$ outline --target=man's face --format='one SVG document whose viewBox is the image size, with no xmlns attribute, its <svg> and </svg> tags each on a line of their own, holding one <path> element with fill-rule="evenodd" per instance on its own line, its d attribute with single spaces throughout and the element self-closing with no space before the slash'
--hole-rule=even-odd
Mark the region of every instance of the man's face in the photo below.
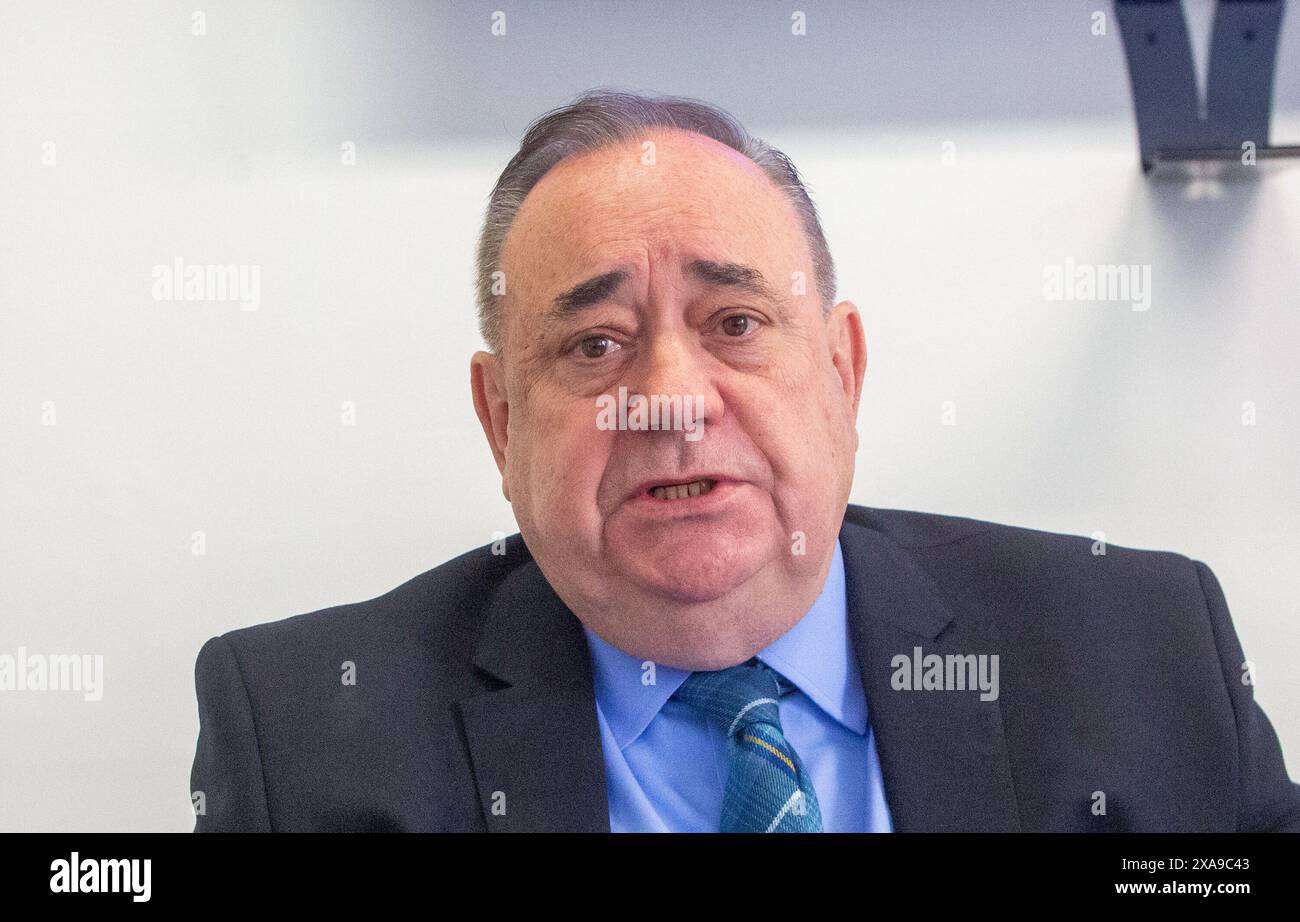
<svg viewBox="0 0 1300 922">
<path fill-rule="evenodd" d="M 681 668 L 718 669 L 743 661 L 787 631 L 811 606 L 825 578 L 849 493 L 857 444 L 855 421 L 866 357 L 857 309 L 846 300 L 826 316 L 818 299 L 811 253 L 793 206 L 757 166 L 734 150 L 698 135 L 665 129 L 638 141 L 572 157 L 554 168 L 530 191 L 505 241 L 501 264 L 507 287 L 501 306 L 504 343 L 500 355 L 476 354 L 471 368 L 475 401 L 524 539 L 551 586 L 586 625 L 612 644 L 638 657 Z M 618 428 L 620 387 L 629 395 L 676 398 L 676 406 L 700 410 L 698 420 L 661 414 L 658 428 Z"/>
</svg>

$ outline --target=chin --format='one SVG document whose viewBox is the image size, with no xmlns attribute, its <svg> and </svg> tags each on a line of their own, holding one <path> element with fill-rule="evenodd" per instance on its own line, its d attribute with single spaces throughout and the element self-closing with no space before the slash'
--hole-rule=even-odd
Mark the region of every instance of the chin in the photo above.
<svg viewBox="0 0 1300 922">
<path fill-rule="evenodd" d="M 708 603 L 725 597 L 754 577 L 772 557 L 774 549 L 752 540 L 670 540 L 656 547 L 636 550 L 626 560 L 624 572 L 648 594 L 678 603 Z"/>
</svg>

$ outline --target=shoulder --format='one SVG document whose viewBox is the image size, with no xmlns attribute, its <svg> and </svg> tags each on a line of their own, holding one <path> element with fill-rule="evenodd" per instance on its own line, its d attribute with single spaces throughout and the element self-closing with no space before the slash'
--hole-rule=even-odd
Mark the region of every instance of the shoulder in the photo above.
<svg viewBox="0 0 1300 922">
<path fill-rule="evenodd" d="M 971 518 L 904 510 L 850 506 L 845 523 L 882 535 L 906 553 L 940 583 L 958 590 L 980 589 L 1002 595 L 1028 594 L 1040 598 L 1112 600 L 1121 597 L 1144 602 L 1167 601 L 1204 602 L 1204 591 L 1214 579 L 1207 566 L 1173 550 L 1137 548 L 1111 543 L 1103 532 L 1081 536 Z"/>
<path fill-rule="evenodd" d="M 925 551 L 962 543 L 968 546 L 951 548 L 952 553 L 977 552 L 981 548 L 1015 549 L 1021 552 L 1062 553 L 1073 556 L 1085 551 L 1089 556 L 1109 556 L 1113 554 L 1128 559 L 1144 559 L 1152 563 L 1192 563 L 1187 556 L 1168 550 L 1137 548 L 1109 543 L 1103 531 L 1085 535 L 1050 531 L 972 518 L 908 510 L 879 508 L 849 505 L 845 521 L 881 533 L 901 548 Z"/>
<path fill-rule="evenodd" d="M 200 659 L 230 652 L 242 669 L 324 660 L 353 660 L 382 650 L 389 662 L 398 650 L 417 656 L 467 660 L 485 612 L 497 588 L 531 558 L 521 537 L 515 533 L 496 545 L 489 544 L 467 552 L 414 577 L 375 598 L 333 606 L 236 629 L 209 640 L 200 653 Z"/>
</svg>

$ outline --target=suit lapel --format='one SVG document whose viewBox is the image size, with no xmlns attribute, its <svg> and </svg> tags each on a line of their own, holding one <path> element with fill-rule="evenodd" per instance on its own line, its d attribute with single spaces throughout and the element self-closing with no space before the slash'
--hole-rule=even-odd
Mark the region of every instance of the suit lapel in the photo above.
<svg viewBox="0 0 1300 922">
<path fill-rule="evenodd" d="M 846 519 L 840 534 L 845 564 L 850 632 L 868 704 L 868 715 L 881 763 L 886 797 L 896 831 L 1015 831 L 1021 828 L 998 701 L 981 701 L 979 691 L 895 690 L 891 684 L 895 656 L 902 654 L 913 660 L 917 646 L 926 654 L 992 654 L 998 652 L 973 611 L 963 611 L 944 596 L 931 577 L 921 569 L 909 552 L 879 531 Z"/>
<path fill-rule="evenodd" d="M 474 654 L 474 664 L 504 686 L 466 698 L 458 703 L 477 791 L 489 831 L 610 831 L 603 760 L 588 647 L 580 622 L 556 595 L 534 561 L 529 560 L 511 573 L 495 594 Z"/>
</svg>

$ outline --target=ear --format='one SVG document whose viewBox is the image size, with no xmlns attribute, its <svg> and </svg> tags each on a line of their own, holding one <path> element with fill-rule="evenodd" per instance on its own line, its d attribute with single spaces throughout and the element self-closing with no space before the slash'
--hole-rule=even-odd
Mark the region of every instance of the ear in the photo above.
<svg viewBox="0 0 1300 922">
<path fill-rule="evenodd" d="M 471 357 L 471 389 L 475 410 L 502 478 L 502 487 L 505 498 L 509 501 L 509 484 L 505 474 L 508 433 L 509 406 L 504 371 L 499 356 L 479 350 Z"/>
<path fill-rule="evenodd" d="M 832 362 L 839 377 L 845 395 L 851 400 L 853 417 L 857 417 L 867 362 L 867 351 L 862 323 L 857 307 L 853 302 L 846 300 L 836 304 L 827 320 Z"/>
</svg>

